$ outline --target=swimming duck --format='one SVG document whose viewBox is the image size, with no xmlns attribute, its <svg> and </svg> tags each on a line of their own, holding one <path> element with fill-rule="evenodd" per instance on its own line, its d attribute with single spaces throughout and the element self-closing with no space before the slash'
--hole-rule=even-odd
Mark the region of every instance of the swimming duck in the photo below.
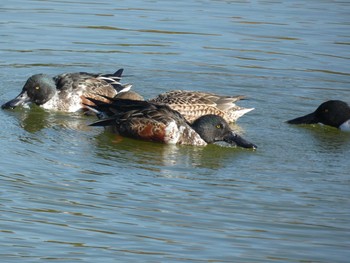
<svg viewBox="0 0 350 263">
<path fill-rule="evenodd" d="M 258 147 L 254 144 L 249 142 L 231 130 L 228 123 L 220 116 L 211 114 L 202 116 L 197 119 L 190 125 L 183 116 L 178 112 L 166 105 L 162 105 L 145 101 L 139 101 L 124 99 L 117 99 L 111 104 L 90 99 L 97 106 L 92 106 L 99 116 L 103 116 L 101 120 L 90 125 L 93 126 L 111 126 L 115 132 L 122 136 L 134 138 L 143 140 L 160 142 L 168 144 L 178 144 L 202 146 L 212 143 L 216 143 L 223 142 L 230 145 L 254 149 Z"/>
<path fill-rule="evenodd" d="M 67 112 L 75 112 L 84 108 L 83 103 L 87 104 L 92 103 L 83 99 L 86 97 L 93 97 L 99 94 L 109 97 L 114 97 L 118 92 L 130 90 L 131 86 L 130 84 L 122 85 L 119 83 L 124 69 L 120 69 L 112 74 L 98 74 L 82 72 L 74 73 L 66 73 L 51 77 L 45 74 L 37 74 L 30 77 L 26 82 L 20 94 L 13 99 L 0 106 L 4 109 L 14 108 L 18 106 L 33 103 L 38 105 L 45 109 Z M 106 98 L 100 97 L 101 100 L 106 100 Z"/>
<path fill-rule="evenodd" d="M 238 118 L 251 111 L 255 108 L 244 108 L 238 106 L 234 103 L 246 97 L 244 96 L 224 96 L 206 92 L 179 90 L 174 90 L 159 95 L 156 97 L 147 101 L 152 103 L 168 105 L 171 108 L 181 113 L 190 124 L 199 117 L 208 114 L 214 114 L 222 117 L 229 123 L 236 122 Z M 121 98 L 137 100 L 143 100 L 143 97 L 133 91 L 124 93 L 120 93 Z"/>
<path fill-rule="evenodd" d="M 340 100 L 330 100 L 323 103 L 313 112 L 304 116 L 300 117 L 287 121 L 287 123 L 294 124 L 313 124 L 320 123 L 338 128 L 344 130 L 350 131 L 350 109 L 349 105 L 345 102 Z"/>
</svg>

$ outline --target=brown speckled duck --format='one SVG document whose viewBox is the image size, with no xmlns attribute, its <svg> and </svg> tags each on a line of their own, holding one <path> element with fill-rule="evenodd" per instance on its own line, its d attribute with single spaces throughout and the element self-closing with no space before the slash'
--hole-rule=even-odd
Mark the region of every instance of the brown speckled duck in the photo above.
<svg viewBox="0 0 350 263">
<path fill-rule="evenodd" d="M 166 105 L 180 113 L 184 116 L 187 121 L 191 123 L 202 115 L 212 114 L 220 116 L 227 122 L 230 123 L 236 122 L 238 118 L 253 110 L 255 108 L 244 108 L 236 105 L 235 103 L 240 100 L 245 98 L 245 96 L 224 96 L 206 92 L 181 90 L 174 90 L 159 95 L 152 99 L 148 100 L 149 102 L 157 104 Z M 118 94 L 117 98 L 136 100 L 143 100 L 143 97 L 137 93 L 132 91 Z"/>
</svg>

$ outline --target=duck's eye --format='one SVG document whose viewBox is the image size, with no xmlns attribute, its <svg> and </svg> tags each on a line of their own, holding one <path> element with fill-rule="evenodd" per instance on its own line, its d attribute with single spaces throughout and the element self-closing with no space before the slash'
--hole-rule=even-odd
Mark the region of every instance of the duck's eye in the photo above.
<svg viewBox="0 0 350 263">
<path fill-rule="evenodd" d="M 35 90 L 39 90 L 40 88 L 41 87 L 37 86 L 36 85 Z"/>
<path fill-rule="evenodd" d="M 218 129 L 222 129 L 223 128 L 221 124 L 217 124 L 216 127 Z"/>
<path fill-rule="evenodd" d="M 327 112 L 330 110 L 326 109 L 324 111 L 325 113 L 329 113 Z"/>
</svg>

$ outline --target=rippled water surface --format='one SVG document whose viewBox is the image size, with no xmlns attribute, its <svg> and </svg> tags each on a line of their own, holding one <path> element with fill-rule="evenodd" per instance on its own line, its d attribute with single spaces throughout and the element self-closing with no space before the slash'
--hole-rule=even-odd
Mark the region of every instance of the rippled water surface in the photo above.
<svg viewBox="0 0 350 263">
<path fill-rule="evenodd" d="M 176 1 L 139 0 L 133 1 L 55 1 L 13 0 L 0 3 L 0 102 L 3 103 L 18 94 L 27 78 L 36 73 L 55 74 L 80 71 L 109 73 L 124 67 L 124 82 L 133 83 L 133 88 L 148 98 L 172 89 L 183 89 L 208 91 L 229 95 L 248 95 L 239 105 L 255 108 L 232 127 L 260 147 L 255 151 L 212 146 L 202 147 L 170 146 L 119 138 L 98 128 L 86 126 L 96 118 L 72 114 L 46 112 L 39 108 L 0 111 L 1 128 L 0 191 L 0 262 L 294 262 L 348 262 L 350 255 L 350 134 L 328 127 L 287 125 L 285 121 L 312 111 L 322 102 L 329 99 L 340 99 L 350 102 L 350 22 L 350 3 L 346 1 L 228 1 L 210 0 Z"/>
</svg>

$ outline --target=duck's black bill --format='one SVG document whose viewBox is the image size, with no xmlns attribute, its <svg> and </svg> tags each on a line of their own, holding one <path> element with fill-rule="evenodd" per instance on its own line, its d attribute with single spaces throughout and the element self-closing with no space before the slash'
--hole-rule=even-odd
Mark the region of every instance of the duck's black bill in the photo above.
<svg viewBox="0 0 350 263">
<path fill-rule="evenodd" d="M 248 141 L 239 135 L 235 133 L 232 132 L 224 138 L 224 141 L 229 144 L 235 146 L 244 147 L 242 148 L 256 149 L 257 147 L 256 145 Z"/>
<path fill-rule="evenodd" d="M 30 99 L 27 94 L 26 92 L 21 92 L 18 96 L 2 105 L 1 108 L 4 109 L 11 109 L 16 108 L 16 107 L 24 104 L 30 101 Z"/>
<path fill-rule="evenodd" d="M 316 117 L 315 113 L 312 113 L 293 119 L 287 121 L 287 123 L 292 124 L 313 124 L 318 123 L 318 121 Z"/>
</svg>

